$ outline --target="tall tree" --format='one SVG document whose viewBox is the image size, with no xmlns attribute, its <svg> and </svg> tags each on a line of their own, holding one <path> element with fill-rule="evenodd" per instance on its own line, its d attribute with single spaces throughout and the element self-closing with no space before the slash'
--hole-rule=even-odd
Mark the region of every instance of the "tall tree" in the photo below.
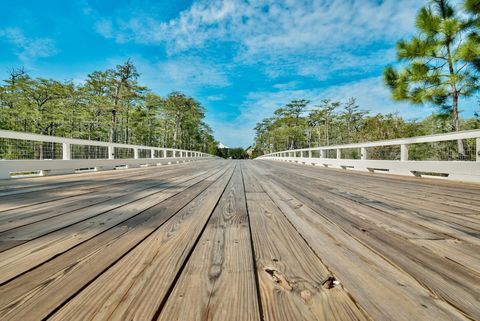
<svg viewBox="0 0 480 321">
<path fill-rule="evenodd" d="M 136 97 L 139 90 L 136 82 L 139 76 L 136 68 L 133 64 L 129 58 L 123 65 L 117 65 L 113 73 L 114 78 L 113 79 L 114 88 L 113 93 L 113 106 L 111 110 L 112 114 L 112 123 L 111 142 L 117 142 L 117 137 L 118 133 L 117 129 L 118 121 L 117 116 L 122 101 L 120 100 L 124 99 L 128 100 Z M 127 100 L 126 109 L 126 141 L 128 142 L 129 103 Z"/>
<path fill-rule="evenodd" d="M 316 106 L 317 108 L 311 115 L 317 122 L 319 124 L 323 122 L 325 130 L 324 131 L 325 136 L 324 143 L 326 146 L 330 145 L 330 126 L 333 118 L 334 112 L 341 104 L 340 102 L 333 102 L 327 99 L 322 100 L 320 105 Z"/>
<path fill-rule="evenodd" d="M 465 18 L 446 0 L 431 0 L 428 6 L 423 7 L 417 15 L 416 24 L 419 34 L 411 39 L 399 41 L 397 45 L 397 54 L 400 61 L 410 64 L 400 72 L 389 66 L 385 69 L 384 76 L 385 81 L 392 91 L 392 97 L 396 100 L 406 100 L 415 104 L 432 103 L 450 111 L 453 116 L 453 127 L 455 131 L 460 131 L 459 116 L 459 98 L 470 96 L 480 88 L 478 61 L 480 54 L 480 39 L 477 34 L 478 27 Z M 458 140 L 458 155 L 464 155 L 462 140 Z"/>
<path fill-rule="evenodd" d="M 306 125 L 305 120 L 302 115 L 306 110 L 306 108 L 310 101 L 303 99 L 296 99 L 292 100 L 283 107 L 277 109 L 274 113 L 277 117 L 277 121 L 281 122 L 287 133 L 287 146 L 289 146 L 289 149 L 294 149 L 299 147 L 302 143 L 304 130 Z"/>
<path fill-rule="evenodd" d="M 111 139 L 111 122 L 108 114 L 111 113 L 112 98 L 112 85 L 113 71 L 109 69 L 105 71 L 95 71 L 88 75 L 84 88 L 86 93 L 86 100 L 88 117 L 85 120 L 85 124 L 87 128 L 87 133 L 86 138 L 90 140 L 107 140 Z"/>
</svg>

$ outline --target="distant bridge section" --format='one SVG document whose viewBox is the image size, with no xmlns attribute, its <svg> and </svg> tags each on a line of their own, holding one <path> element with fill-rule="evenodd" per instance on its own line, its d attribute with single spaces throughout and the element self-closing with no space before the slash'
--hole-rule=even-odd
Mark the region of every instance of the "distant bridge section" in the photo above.
<svg viewBox="0 0 480 321">
<path fill-rule="evenodd" d="M 154 166 L 166 164 L 195 161 L 215 157 L 208 154 L 196 151 L 125 144 L 114 143 L 77 139 L 73 139 L 20 132 L 0 130 L 0 179 L 4 179 L 36 174 L 41 176 L 63 174 L 69 174 L 82 171 L 95 171 L 144 166 Z"/>
<path fill-rule="evenodd" d="M 463 181 L 480 182 L 480 130 L 471 130 L 451 133 L 381 141 L 290 150 L 276 152 L 258 157 L 258 159 L 274 160 L 324 166 L 327 167 L 374 172 L 378 172 L 421 177 L 438 177 Z M 463 147 L 463 151 L 459 145 Z"/>
</svg>

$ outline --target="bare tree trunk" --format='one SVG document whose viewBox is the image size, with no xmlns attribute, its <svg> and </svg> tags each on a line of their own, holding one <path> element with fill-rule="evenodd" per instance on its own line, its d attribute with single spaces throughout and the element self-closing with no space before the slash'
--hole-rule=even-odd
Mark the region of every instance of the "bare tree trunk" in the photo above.
<svg viewBox="0 0 480 321">
<path fill-rule="evenodd" d="M 328 119 L 326 119 L 325 124 L 325 141 L 327 146 L 331 145 L 329 143 L 329 132 Z"/>
<path fill-rule="evenodd" d="M 126 114 L 125 131 L 125 140 L 126 144 L 129 144 L 129 138 L 130 140 L 129 133 L 129 107 L 127 104 Z"/>
<path fill-rule="evenodd" d="M 70 138 L 73 138 L 74 126 L 74 110 L 72 107 L 72 110 L 70 120 Z"/>
<path fill-rule="evenodd" d="M 456 85 L 456 83 L 453 79 L 451 84 L 452 90 L 452 99 L 453 103 L 452 105 L 453 111 L 453 115 L 454 121 L 453 119 L 454 130 L 458 132 L 460 129 L 459 123 L 458 102 L 458 96 L 459 94 Z M 453 60 L 451 55 L 450 46 L 447 46 L 448 60 L 449 66 L 449 70 L 451 78 L 455 77 L 455 72 L 453 64 Z M 458 156 L 462 161 L 465 157 L 465 153 L 462 139 L 457 141 L 458 151 Z"/>
<path fill-rule="evenodd" d="M 113 127 L 112 125 L 111 133 L 110 142 L 116 143 L 117 141 L 117 112 L 116 110 L 112 110 L 112 121 Z"/>
<path fill-rule="evenodd" d="M 175 126 L 173 136 L 173 148 L 177 148 L 178 131 L 180 123 L 180 121 L 179 117 L 176 117 L 175 122 Z"/>
<path fill-rule="evenodd" d="M 459 117 L 458 108 L 458 94 L 457 94 L 455 89 L 454 88 L 453 101 L 453 120 L 454 130 L 458 132 L 459 131 L 460 131 Z M 465 152 L 464 147 L 463 140 L 459 139 L 458 141 L 457 139 L 458 156 L 461 161 L 465 158 Z"/>
</svg>

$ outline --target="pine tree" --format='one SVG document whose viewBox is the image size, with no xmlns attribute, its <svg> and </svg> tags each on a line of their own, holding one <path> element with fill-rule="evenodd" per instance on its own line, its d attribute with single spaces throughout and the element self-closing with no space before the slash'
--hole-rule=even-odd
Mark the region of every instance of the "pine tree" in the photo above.
<svg viewBox="0 0 480 321">
<path fill-rule="evenodd" d="M 387 85 L 391 88 L 392 96 L 395 100 L 405 100 L 417 104 L 432 103 L 453 114 L 453 127 L 455 131 L 460 131 L 459 116 L 459 98 L 471 96 L 480 89 L 479 77 L 480 39 L 477 32 L 478 28 L 476 23 L 460 14 L 457 9 L 446 0 L 431 0 L 428 6 L 423 7 L 417 15 L 416 24 L 418 35 L 408 40 L 402 40 L 397 43 L 397 53 L 399 61 L 408 64 L 403 71 L 397 71 L 391 65 L 385 69 L 384 78 Z M 458 155 L 462 158 L 464 153 L 462 141 L 458 141 Z M 469 1 L 468 5 L 478 10 L 478 1 Z"/>
</svg>

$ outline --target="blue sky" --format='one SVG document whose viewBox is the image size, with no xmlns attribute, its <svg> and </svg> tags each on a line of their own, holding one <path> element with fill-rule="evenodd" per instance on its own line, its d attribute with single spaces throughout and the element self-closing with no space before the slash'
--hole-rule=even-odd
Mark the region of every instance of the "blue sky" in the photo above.
<svg viewBox="0 0 480 321">
<path fill-rule="evenodd" d="M 5 79 L 8 68 L 23 66 L 34 76 L 82 81 L 90 71 L 108 69 L 131 57 L 141 74 L 141 81 L 162 96 L 173 90 L 180 90 L 198 99 L 207 108 L 207 121 L 215 131 L 216 139 L 229 146 L 249 146 L 253 140 L 255 123 L 268 116 L 277 108 L 294 98 L 308 98 L 314 103 L 326 98 L 342 100 L 356 96 L 361 107 L 372 112 L 397 112 L 409 119 L 424 117 L 434 110 L 428 106 L 420 107 L 391 101 L 381 79 L 384 66 L 395 61 L 395 44 L 398 39 L 414 35 L 414 20 L 417 11 L 424 2 L 417 0 L 310 0 L 263 1 L 223 0 L 194 1 L 116 0 L 43 1 L 25 0 L 21 1 L 1 0 L 0 5 L 0 71 Z M 470 116 L 478 106 L 473 99 L 462 104 L 463 116 Z"/>
</svg>

